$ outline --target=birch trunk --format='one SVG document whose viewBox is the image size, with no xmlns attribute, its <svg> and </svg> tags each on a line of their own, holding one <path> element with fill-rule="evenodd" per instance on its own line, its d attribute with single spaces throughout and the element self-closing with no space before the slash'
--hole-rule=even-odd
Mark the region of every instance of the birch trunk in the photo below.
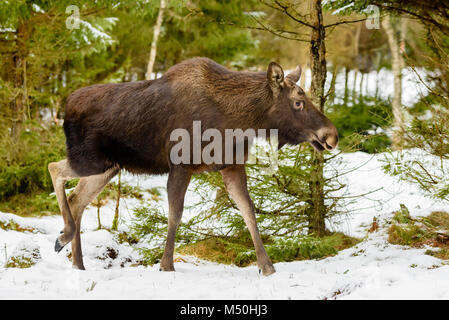
<svg viewBox="0 0 449 320">
<path fill-rule="evenodd" d="M 359 101 L 361 101 L 363 97 L 363 86 L 365 75 L 364 73 L 361 73 L 361 78 L 359 86 Z"/>
<path fill-rule="evenodd" d="M 382 26 L 386 33 L 392 57 L 392 68 L 394 79 L 394 94 L 392 104 L 393 117 L 394 116 L 392 149 L 397 150 L 402 148 L 402 140 L 404 129 L 404 117 L 402 107 L 402 68 L 404 64 L 400 51 L 399 40 L 391 21 L 391 17 L 387 15 L 382 21 Z"/>
<path fill-rule="evenodd" d="M 349 69 L 346 65 L 345 70 L 345 78 L 344 95 L 344 104 L 347 105 L 348 103 L 349 94 L 348 79 L 349 73 Z"/>
<path fill-rule="evenodd" d="M 158 14 L 156 22 L 156 24 L 154 27 L 153 37 L 150 51 L 150 55 L 148 64 L 147 68 L 146 77 L 147 80 L 151 80 L 152 72 L 153 74 L 153 69 L 157 51 L 157 43 L 159 36 L 163 20 L 164 11 L 166 7 L 166 5 L 165 0 L 161 0 L 160 4 L 160 8 Z"/>
<path fill-rule="evenodd" d="M 359 53 L 359 44 L 362 25 L 360 22 L 357 27 L 356 32 L 354 38 L 354 53 L 353 51 L 355 63 L 354 76 L 353 85 L 352 100 L 355 105 L 356 102 L 357 92 L 356 88 L 358 75 L 360 69 L 357 63 L 360 60 L 358 59 Z"/>
</svg>

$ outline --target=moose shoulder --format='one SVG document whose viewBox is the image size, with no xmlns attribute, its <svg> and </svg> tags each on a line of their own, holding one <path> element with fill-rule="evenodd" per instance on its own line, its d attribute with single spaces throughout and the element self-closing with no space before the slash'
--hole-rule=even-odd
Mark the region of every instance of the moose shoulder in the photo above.
<svg viewBox="0 0 449 320">
<path fill-rule="evenodd" d="M 225 140 L 226 130 L 277 130 L 279 145 L 309 142 L 317 151 L 330 150 L 338 145 L 338 132 L 329 119 L 316 109 L 302 89 L 296 85 L 302 73 L 299 66 L 285 78 L 281 66 L 273 62 L 269 64 L 267 72 L 238 72 L 229 70 L 207 58 L 194 58 L 173 66 L 160 78 L 155 80 L 115 84 L 95 85 L 80 89 L 71 94 L 67 100 L 64 123 L 67 147 L 67 159 L 48 165 L 64 222 L 64 230 L 56 241 L 55 250 L 59 252 L 67 243 L 72 242 L 73 267 L 84 270 L 80 238 L 80 227 L 82 214 L 85 208 L 117 173 L 122 168 L 134 173 L 155 174 L 168 173 L 167 191 L 169 204 L 168 233 L 165 249 L 160 268 L 165 271 L 173 271 L 173 255 L 176 230 L 181 219 L 185 194 L 192 174 L 205 171 L 220 171 L 227 190 L 241 212 L 253 239 L 259 268 L 265 276 L 274 273 L 274 268 L 264 249 L 257 226 L 252 202 L 247 190 L 244 166 L 249 144 L 245 144 L 243 161 L 238 161 L 238 154 L 233 152 L 233 158 L 226 157 L 226 150 L 213 150 L 213 161 L 205 161 L 199 154 L 206 148 L 204 140 L 195 140 L 196 131 L 208 132 L 220 142 L 222 149 L 238 149 L 238 142 Z M 188 154 L 182 162 L 174 161 L 172 151 L 179 141 L 173 141 L 173 133 L 177 130 L 189 137 Z M 67 199 L 65 194 L 64 185 L 67 179 L 80 177 L 78 185 Z"/>
</svg>

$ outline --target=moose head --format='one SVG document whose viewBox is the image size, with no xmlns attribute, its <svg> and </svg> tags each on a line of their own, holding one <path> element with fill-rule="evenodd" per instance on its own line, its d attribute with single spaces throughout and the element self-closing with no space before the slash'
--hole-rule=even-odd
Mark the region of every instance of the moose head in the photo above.
<svg viewBox="0 0 449 320">
<path fill-rule="evenodd" d="M 337 130 L 330 120 L 321 112 L 315 106 L 301 87 L 296 84 L 300 79 L 302 70 L 299 65 L 293 72 L 284 77 L 284 72 L 281 66 L 275 62 L 271 62 L 268 67 L 267 75 L 269 86 L 274 98 L 274 102 L 269 112 L 269 121 L 271 126 L 278 129 L 279 141 L 281 145 L 286 143 L 295 145 L 304 142 L 308 142 L 318 151 L 331 150 L 337 147 L 338 143 L 338 134 Z"/>
</svg>

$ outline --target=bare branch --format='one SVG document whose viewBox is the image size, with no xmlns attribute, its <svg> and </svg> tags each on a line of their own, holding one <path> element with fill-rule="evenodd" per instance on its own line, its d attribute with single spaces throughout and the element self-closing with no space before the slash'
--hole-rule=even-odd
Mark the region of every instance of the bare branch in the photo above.
<svg viewBox="0 0 449 320">
<path fill-rule="evenodd" d="M 342 21 L 341 21 L 327 25 L 324 26 L 324 28 L 334 27 L 335 26 L 343 24 L 357 23 L 358 22 L 365 21 L 369 18 L 366 17 L 362 19 L 361 19 L 346 21 L 348 20 Z"/>
<path fill-rule="evenodd" d="M 215 21 L 214 19 L 214 22 L 221 24 L 243 28 L 247 29 L 263 31 L 268 31 L 268 28 L 261 27 L 247 26 L 242 26 L 232 22 Z M 285 33 L 292 34 L 300 36 L 308 36 L 308 34 L 298 32 L 289 30 L 277 29 L 272 28 L 269 30 L 271 30 L 277 33 Z M 257 21 L 255 18 L 256 22 L 260 24 L 260 21 Z"/>
<path fill-rule="evenodd" d="M 315 27 L 308 23 L 296 17 L 289 12 L 290 7 L 283 5 L 277 0 L 274 0 L 274 4 L 275 2 L 277 6 L 275 6 L 266 2 L 263 0 L 259 0 L 261 3 L 271 8 L 283 13 L 296 22 L 308 27 L 314 29 Z"/>
<path fill-rule="evenodd" d="M 296 34 L 300 35 L 301 34 L 292 31 L 274 30 L 270 28 L 265 25 L 260 21 L 254 17 L 252 16 L 253 19 L 261 26 L 260 28 L 254 27 L 249 27 L 249 29 L 254 29 L 263 31 L 267 31 L 277 36 L 285 39 L 303 42 L 310 42 L 310 40 L 306 39 L 295 38 L 286 36 L 281 33 L 289 33 Z"/>
</svg>

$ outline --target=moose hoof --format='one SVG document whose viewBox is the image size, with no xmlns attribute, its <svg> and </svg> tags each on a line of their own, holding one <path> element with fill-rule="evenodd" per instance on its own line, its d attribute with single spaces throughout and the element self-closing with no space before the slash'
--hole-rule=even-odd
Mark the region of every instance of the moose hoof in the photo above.
<svg viewBox="0 0 449 320">
<path fill-rule="evenodd" d="M 59 253 L 63 248 L 64 248 L 65 244 L 61 243 L 60 239 L 58 238 L 57 237 L 55 244 L 55 248 L 54 246 L 55 252 Z"/>
<path fill-rule="evenodd" d="M 159 271 L 169 272 L 173 272 L 175 271 L 174 267 L 169 268 L 161 267 L 160 267 Z"/>
<path fill-rule="evenodd" d="M 269 265 L 265 265 L 260 268 L 259 269 L 259 273 L 261 273 L 265 276 L 268 276 L 276 272 L 276 271 L 272 264 L 267 264 Z"/>
<path fill-rule="evenodd" d="M 84 266 L 85 265 L 72 265 L 72 268 L 78 270 L 86 270 Z"/>
<path fill-rule="evenodd" d="M 161 263 L 159 271 L 164 271 L 168 272 L 172 271 L 171 272 L 175 271 L 174 267 L 173 265 L 169 266 L 163 266 Z"/>
</svg>

